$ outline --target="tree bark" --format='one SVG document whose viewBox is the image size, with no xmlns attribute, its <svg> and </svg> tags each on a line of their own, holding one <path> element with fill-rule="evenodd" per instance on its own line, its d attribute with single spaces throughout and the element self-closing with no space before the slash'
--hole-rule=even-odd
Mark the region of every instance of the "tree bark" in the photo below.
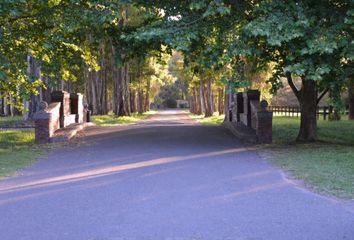
<svg viewBox="0 0 354 240">
<path fill-rule="evenodd" d="M 206 102 L 206 108 L 205 117 L 209 117 L 213 116 L 214 111 L 213 92 L 211 86 L 211 78 L 208 78 L 207 83 L 206 90 L 206 94 L 205 98 Z"/>
<path fill-rule="evenodd" d="M 204 92 L 204 88 L 203 84 L 204 85 L 202 81 L 200 81 L 199 91 L 199 95 L 201 106 L 200 104 L 201 108 L 201 111 L 202 115 L 204 113 L 205 115 L 206 108 L 205 99 Z"/>
<path fill-rule="evenodd" d="M 203 97 L 205 104 L 205 117 L 211 117 L 213 115 L 212 96 L 211 81 L 210 77 L 207 81 L 206 91 L 204 91 L 204 97 Z M 204 90 L 204 85 L 203 88 Z"/>
<path fill-rule="evenodd" d="M 349 84 L 348 90 L 349 102 L 349 120 L 354 120 L 354 79 L 350 79 Z"/>
<path fill-rule="evenodd" d="M 189 111 L 194 114 L 195 114 L 195 106 L 194 97 L 194 93 L 191 93 L 193 94 L 189 96 Z"/>
<path fill-rule="evenodd" d="M 317 91 L 316 82 L 311 80 L 302 79 L 302 85 L 300 90 L 295 86 L 290 73 L 287 76 L 288 82 L 299 101 L 300 105 L 301 119 L 299 132 L 297 138 L 297 142 L 312 142 L 318 140 L 317 133 L 317 119 L 316 115 L 318 98 L 317 100 Z"/>
<path fill-rule="evenodd" d="M 331 121 L 337 121 L 341 120 L 341 114 L 335 106 L 330 106 L 329 117 L 328 119 Z"/>
<path fill-rule="evenodd" d="M 89 72 L 88 69 L 84 69 L 85 85 L 85 89 L 87 101 L 91 110 L 93 114 L 98 114 L 103 115 L 108 113 L 108 107 L 107 94 L 108 90 L 107 87 L 108 77 L 112 77 L 113 73 L 110 67 L 110 61 L 108 53 L 110 49 L 106 49 L 107 45 L 101 43 L 100 50 L 100 57 L 99 62 L 100 70 L 96 72 Z M 67 88 L 72 90 L 73 86 L 67 85 Z"/>
<path fill-rule="evenodd" d="M 31 94 L 30 99 L 30 101 L 25 101 L 24 106 L 25 106 L 24 113 L 24 120 L 29 120 L 33 119 L 34 115 L 39 109 L 39 104 L 42 99 L 40 94 L 38 95 Z M 41 73 L 39 64 L 29 53 L 27 57 L 27 73 L 29 81 L 30 82 L 32 82 L 36 80 L 41 78 Z"/>
<path fill-rule="evenodd" d="M 200 95 L 200 91 L 198 91 L 197 87 L 194 88 L 195 102 L 195 114 L 200 115 L 203 113 L 202 110 L 202 103 Z"/>
<path fill-rule="evenodd" d="M 120 91 L 121 73 L 121 68 L 115 67 L 113 69 L 113 73 L 112 75 L 114 76 L 113 83 L 112 103 L 112 109 L 115 115 L 118 115 L 119 111 L 119 107 L 120 107 L 119 103 L 120 95 Z"/>
<path fill-rule="evenodd" d="M 218 90 L 218 109 L 219 115 L 225 114 L 224 113 L 224 101 L 223 90 L 224 89 L 220 88 Z"/>
<path fill-rule="evenodd" d="M 4 115 L 4 97 L 2 96 L 3 92 L 0 91 L 0 116 L 3 115 Z"/>
<path fill-rule="evenodd" d="M 118 116 L 130 116 L 131 113 L 129 87 L 129 83 L 128 68 L 127 64 L 123 64 L 125 65 L 121 67 L 115 67 L 115 77 L 113 81 L 113 93 L 112 98 L 113 102 L 112 104 L 113 108 L 113 112 Z M 123 17 L 119 22 L 118 26 L 121 28 L 127 24 L 128 18 L 127 20 L 128 10 L 124 9 L 122 13 Z M 112 46 L 113 51 L 115 54 L 119 54 L 124 60 L 124 53 L 122 50 L 118 51 Z"/>
<path fill-rule="evenodd" d="M 148 77 L 146 89 L 145 97 L 145 101 L 144 106 L 145 104 L 145 110 L 144 108 L 145 112 L 146 112 L 150 110 L 150 92 L 151 82 L 149 77 Z"/>
<path fill-rule="evenodd" d="M 131 113 L 133 113 L 137 112 L 137 106 L 136 95 L 136 91 L 134 90 L 130 90 L 130 103 Z"/>
<path fill-rule="evenodd" d="M 139 89 L 138 94 L 138 113 L 141 114 L 144 112 L 144 95 L 143 90 Z"/>
<path fill-rule="evenodd" d="M 122 82 L 121 89 L 121 97 L 120 102 L 121 106 L 119 110 L 118 116 L 129 116 L 131 115 L 130 110 L 130 100 L 129 87 L 128 68 L 127 64 L 124 65 L 122 73 L 123 73 L 123 78 L 121 84 Z"/>
<path fill-rule="evenodd" d="M 225 85 L 224 98 L 224 111 L 225 115 L 224 122 L 228 122 L 230 121 L 230 117 L 229 110 L 230 105 L 229 101 L 230 97 L 229 94 L 230 96 L 229 90 L 230 92 L 230 87 L 228 83 Z"/>
<path fill-rule="evenodd" d="M 113 112 L 118 116 L 129 116 L 130 114 L 130 101 L 127 71 L 127 70 L 126 66 L 122 68 L 117 68 L 115 72 L 116 72 L 116 75 L 114 80 L 113 89 Z"/>
<path fill-rule="evenodd" d="M 4 97 L 3 100 L 3 110 L 4 116 L 9 116 L 10 114 L 10 110 L 7 97 Z"/>
</svg>

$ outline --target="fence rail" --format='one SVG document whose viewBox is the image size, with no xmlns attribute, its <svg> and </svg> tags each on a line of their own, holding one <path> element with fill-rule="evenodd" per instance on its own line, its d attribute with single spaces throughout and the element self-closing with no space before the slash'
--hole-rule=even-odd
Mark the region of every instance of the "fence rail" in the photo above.
<svg viewBox="0 0 354 240">
<path fill-rule="evenodd" d="M 296 117 L 300 117 L 301 115 L 300 107 L 296 106 L 269 106 L 269 110 L 273 112 L 274 116 L 283 116 Z M 317 117 L 318 119 L 322 116 L 324 120 L 327 120 L 329 116 L 333 111 L 333 108 L 328 106 L 324 106 L 322 107 L 317 107 Z"/>
</svg>

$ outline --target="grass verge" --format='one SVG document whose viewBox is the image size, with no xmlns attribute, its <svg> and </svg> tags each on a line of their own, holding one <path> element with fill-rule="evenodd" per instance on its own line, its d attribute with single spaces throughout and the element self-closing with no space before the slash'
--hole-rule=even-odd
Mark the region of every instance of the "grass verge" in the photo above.
<svg viewBox="0 0 354 240">
<path fill-rule="evenodd" d="M 270 161 L 286 171 L 293 177 L 302 181 L 309 187 L 317 192 L 346 199 L 354 199 L 354 122 L 346 120 L 338 121 L 330 121 L 318 120 L 318 131 L 320 142 L 308 144 L 298 144 L 294 141 L 298 132 L 300 122 L 298 118 L 280 117 L 273 117 L 273 144 L 264 148 L 270 157 Z"/>
<path fill-rule="evenodd" d="M 30 130 L 26 131 L 14 130 L 2 130 L 0 133 L 0 178 L 10 176 L 18 170 L 27 166 L 33 163 L 39 156 L 42 152 L 40 148 L 34 145 L 34 131 Z"/>
<path fill-rule="evenodd" d="M 0 117 L 0 127 L 5 126 L 9 127 L 14 126 L 19 124 L 23 121 L 23 117 L 21 116 L 8 116 L 4 117 Z"/>
<path fill-rule="evenodd" d="M 197 121 L 198 122 L 203 125 L 221 125 L 224 120 L 225 115 L 220 115 L 216 113 L 214 113 L 214 115 L 210 117 L 204 117 L 204 115 L 197 115 L 190 113 L 189 112 L 190 117 Z"/>
<path fill-rule="evenodd" d="M 137 122 L 146 118 L 150 115 L 151 115 L 157 112 L 154 111 L 150 111 L 142 114 L 135 113 L 130 116 L 122 116 L 118 117 L 111 113 L 106 115 L 100 115 L 92 116 L 92 122 L 100 126 L 112 126 L 122 124 L 128 124 Z"/>
</svg>

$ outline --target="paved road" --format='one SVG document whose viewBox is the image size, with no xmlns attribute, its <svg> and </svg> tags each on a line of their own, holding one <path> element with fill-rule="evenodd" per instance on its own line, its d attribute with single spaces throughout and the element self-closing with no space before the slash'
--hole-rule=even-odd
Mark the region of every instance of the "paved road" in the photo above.
<svg viewBox="0 0 354 240">
<path fill-rule="evenodd" d="M 256 152 L 246 148 L 222 127 L 210 127 L 197 125 L 184 114 L 170 111 L 157 114 L 144 123 L 122 127 L 92 127 L 87 131 L 85 141 L 78 146 L 55 150 L 50 155 L 22 173 L 22 175 L 0 182 L 0 240 L 9 240 L 167 240 L 210 240 L 321 240 L 354 239 L 354 213 L 342 203 L 322 197 L 299 188 L 284 179 L 281 174 L 258 156 Z"/>
</svg>

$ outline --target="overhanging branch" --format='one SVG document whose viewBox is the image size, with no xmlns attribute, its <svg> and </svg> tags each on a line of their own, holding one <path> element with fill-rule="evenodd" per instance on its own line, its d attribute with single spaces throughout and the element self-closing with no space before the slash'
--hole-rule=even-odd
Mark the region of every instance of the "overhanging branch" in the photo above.
<svg viewBox="0 0 354 240">
<path fill-rule="evenodd" d="M 287 72 L 286 75 L 287 80 L 289 85 L 293 91 L 296 97 L 299 98 L 300 96 L 300 92 L 297 88 L 294 83 L 290 72 Z"/>
<path fill-rule="evenodd" d="M 327 90 L 326 88 L 318 98 L 317 100 L 317 104 L 319 104 L 319 103 L 329 90 L 329 88 L 327 88 Z"/>
</svg>

